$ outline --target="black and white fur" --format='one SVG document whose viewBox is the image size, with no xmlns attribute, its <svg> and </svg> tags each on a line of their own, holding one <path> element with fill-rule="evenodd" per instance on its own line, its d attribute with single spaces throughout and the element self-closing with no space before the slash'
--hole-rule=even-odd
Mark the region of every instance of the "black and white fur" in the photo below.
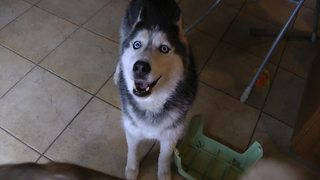
<svg viewBox="0 0 320 180">
<path fill-rule="evenodd" d="M 188 43 L 182 28 L 181 16 L 179 8 L 174 0 L 131 0 L 122 23 L 121 30 L 121 49 L 120 60 L 117 67 L 114 79 L 119 89 L 121 97 L 123 122 L 128 146 L 127 163 L 125 172 L 128 179 L 136 179 L 139 172 L 138 144 L 145 139 L 157 139 L 160 143 L 160 153 L 158 163 L 158 179 L 171 179 L 171 168 L 170 166 L 172 153 L 178 140 L 182 136 L 187 124 L 185 120 L 186 114 L 194 100 L 197 88 L 197 77 L 195 67 Z"/>
</svg>

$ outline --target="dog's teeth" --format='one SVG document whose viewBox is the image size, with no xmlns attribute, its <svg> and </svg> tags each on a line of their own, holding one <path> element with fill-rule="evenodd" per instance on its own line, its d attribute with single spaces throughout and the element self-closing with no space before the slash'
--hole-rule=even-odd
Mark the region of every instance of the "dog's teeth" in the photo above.
<svg viewBox="0 0 320 180">
<path fill-rule="evenodd" d="M 137 90 L 135 83 L 133 86 L 134 90 Z"/>
<path fill-rule="evenodd" d="M 150 89 L 150 87 L 148 87 L 147 86 L 146 91 L 149 91 Z"/>
</svg>

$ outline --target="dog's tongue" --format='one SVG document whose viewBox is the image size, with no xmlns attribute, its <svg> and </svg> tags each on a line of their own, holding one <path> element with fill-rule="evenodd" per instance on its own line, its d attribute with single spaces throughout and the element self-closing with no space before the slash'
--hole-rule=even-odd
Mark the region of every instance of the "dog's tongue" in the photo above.
<svg viewBox="0 0 320 180">
<path fill-rule="evenodd" d="M 147 81 L 140 80 L 136 80 L 135 83 L 136 88 L 141 89 L 146 89 L 148 86 L 149 85 Z"/>
</svg>

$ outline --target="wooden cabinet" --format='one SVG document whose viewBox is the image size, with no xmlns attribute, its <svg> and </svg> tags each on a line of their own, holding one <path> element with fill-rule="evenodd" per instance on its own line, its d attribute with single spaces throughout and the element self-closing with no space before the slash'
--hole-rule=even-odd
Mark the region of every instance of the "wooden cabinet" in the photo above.
<svg viewBox="0 0 320 180">
<path fill-rule="evenodd" d="M 295 152 L 304 158 L 309 160 L 315 163 L 320 165 L 320 56 L 315 61 L 312 66 L 308 77 L 306 86 L 300 109 L 294 133 L 292 140 L 292 145 Z"/>
</svg>

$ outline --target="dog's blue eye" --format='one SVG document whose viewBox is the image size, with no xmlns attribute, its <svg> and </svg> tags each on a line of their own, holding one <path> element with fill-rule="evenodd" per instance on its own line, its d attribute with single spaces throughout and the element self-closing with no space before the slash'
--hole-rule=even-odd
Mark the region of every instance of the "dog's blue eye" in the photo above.
<svg viewBox="0 0 320 180">
<path fill-rule="evenodd" d="M 133 43 L 133 47 L 135 50 L 141 48 L 142 44 L 140 41 L 136 41 Z"/>
<path fill-rule="evenodd" d="M 159 49 L 161 53 L 164 53 L 165 54 L 169 52 L 170 50 L 170 48 L 166 45 L 160 45 Z"/>
</svg>

